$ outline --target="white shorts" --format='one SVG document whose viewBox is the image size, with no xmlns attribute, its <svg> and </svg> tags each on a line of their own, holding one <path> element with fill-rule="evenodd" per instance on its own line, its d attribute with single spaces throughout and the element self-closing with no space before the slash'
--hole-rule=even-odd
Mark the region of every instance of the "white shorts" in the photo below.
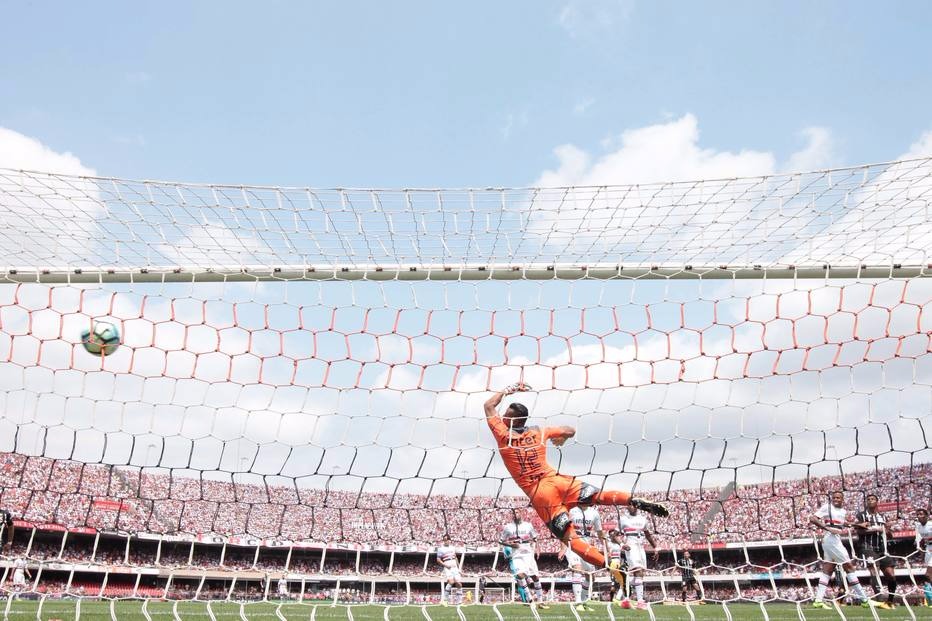
<svg viewBox="0 0 932 621">
<path fill-rule="evenodd" d="M 635 569 L 642 568 L 646 569 L 647 565 L 646 558 L 646 551 L 642 544 L 627 544 L 631 547 L 624 551 L 629 569 Z"/>
<path fill-rule="evenodd" d="M 593 572 L 599 570 L 594 565 L 586 561 L 571 549 L 567 549 L 565 556 L 569 569 L 573 569 L 576 567 L 580 567 L 582 572 Z"/>
<path fill-rule="evenodd" d="M 536 561 L 532 553 L 531 555 L 518 555 L 512 556 L 511 561 L 513 571 L 515 575 L 522 574 L 528 576 L 539 575 L 539 572 Z"/>
<path fill-rule="evenodd" d="M 832 563 L 841 564 L 847 563 L 851 561 L 850 555 L 841 538 L 837 536 L 831 536 L 823 538 L 823 559 L 828 562 Z"/>
<path fill-rule="evenodd" d="M 926 549 L 924 561 L 926 567 L 932 567 L 932 549 Z"/>
<path fill-rule="evenodd" d="M 289 592 L 287 586 L 281 585 L 278 589 L 278 594 L 281 595 L 288 595 Z"/>
<path fill-rule="evenodd" d="M 448 566 L 444 564 L 443 571 L 444 578 L 448 581 L 452 580 L 457 581 L 461 581 L 461 573 L 460 568 L 456 565 Z"/>
<path fill-rule="evenodd" d="M 21 570 L 16 570 L 13 575 L 12 581 L 14 586 L 26 586 L 26 580 L 24 572 Z"/>
</svg>

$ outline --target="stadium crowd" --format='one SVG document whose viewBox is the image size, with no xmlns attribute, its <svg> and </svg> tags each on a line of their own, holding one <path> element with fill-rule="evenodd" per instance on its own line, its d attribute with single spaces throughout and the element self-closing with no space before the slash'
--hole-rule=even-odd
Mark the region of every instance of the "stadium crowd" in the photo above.
<svg viewBox="0 0 932 621">
<path fill-rule="evenodd" d="M 0 505 L 24 522 L 130 533 L 246 535 L 257 538 L 377 545 L 381 544 L 433 546 L 441 533 L 448 533 L 458 542 L 476 545 L 495 545 L 502 524 L 511 518 L 513 507 L 526 508 L 525 498 L 365 493 L 274 485 L 239 484 L 136 469 L 0 453 Z M 679 489 L 642 494 L 665 502 L 672 512 L 670 518 L 655 522 L 655 530 L 666 547 L 687 545 L 695 532 L 721 542 L 806 538 L 812 535 L 806 517 L 834 489 L 850 489 L 849 503 L 859 507 L 868 492 L 878 493 L 883 502 L 898 502 L 901 507 L 929 506 L 931 465 L 921 465 L 851 473 L 841 477 L 819 477 L 738 487 L 710 520 L 707 515 L 717 504 L 721 489 Z M 543 537 L 541 550 L 555 552 L 560 546 L 554 539 Z M 614 509 L 602 509 L 605 524 L 618 520 Z M 530 517 L 539 531 L 546 531 L 536 515 Z M 228 559 L 229 564 L 242 561 L 252 563 L 252 559 Z M 907 519 L 897 526 L 909 528 Z"/>
</svg>

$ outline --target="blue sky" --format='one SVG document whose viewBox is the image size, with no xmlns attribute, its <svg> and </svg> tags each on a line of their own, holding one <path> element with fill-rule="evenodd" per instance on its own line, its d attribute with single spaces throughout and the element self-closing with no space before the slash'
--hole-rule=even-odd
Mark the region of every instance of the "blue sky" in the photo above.
<svg viewBox="0 0 932 621">
<path fill-rule="evenodd" d="M 531 184 L 559 164 L 553 149 L 571 143 L 595 158 L 614 149 L 621 132 L 694 115 L 702 148 L 737 153 L 746 150 L 773 154 L 778 169 L 807 144 L 806 128 L 822 128 L 828 141 L 815 164 L 834 165 L 894 159 L 932 127 L 932 49 L 926 33 L 932 20 L 932 4 L 902 1 L 882 6 L 865 2 L 639 2 L 632 0 L 510 2 L 387 2 L 13 3 L 5 7 L 0 30 L 0 126 L 32 138 L 58 153 L 69 152 L 96 173 L 125 177 L 311 186 L 474 186 Z"/>
</svg>

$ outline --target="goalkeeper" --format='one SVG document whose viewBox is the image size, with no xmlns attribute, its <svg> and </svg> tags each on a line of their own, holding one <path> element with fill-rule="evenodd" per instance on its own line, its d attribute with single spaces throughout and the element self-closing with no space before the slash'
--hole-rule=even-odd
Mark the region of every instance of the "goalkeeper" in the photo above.
<svg viewBox="0 0 932 621">
<path fill-rule="evenodd" d="M 538 428 L 525 426 L 529 415 L 527 407 L 519 403 L 510 404 L 503 415 L 499 416 L 497 408 L 506 394 L 530 390 L 529 386 L 519 383 L 497 393 L 486 401 L 484 408 L 487 423 L 495 438 L 504 463 L 515 482 L 527 495 L 533 507 L 552 533 L 585 561 L 597 567 L 607 567 L 604 553 L 577 534 L 568 511 L 574 506 L 603 505 L 625 506 L 629 504 L 661 517 L 666 517 L 669 513 L 664 506 L 642 499 L 632 499 L 628 492 L 601 490 L 574 477 L 558 473 L 546 460 L 546 441 L 560 447 L 575 434 L 575 429 L 567 426 Z"/>
</svg>

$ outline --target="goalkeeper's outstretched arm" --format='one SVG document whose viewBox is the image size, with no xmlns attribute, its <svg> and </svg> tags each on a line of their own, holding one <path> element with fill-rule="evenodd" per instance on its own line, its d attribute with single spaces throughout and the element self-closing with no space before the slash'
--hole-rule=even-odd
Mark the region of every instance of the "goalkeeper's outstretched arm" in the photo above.
<svg viewBox="0 0 932 621">
<path fill-rule="evenodd" d="M 496 418 L 499 416 L 497 410 L 498 405 L 499 405 L 504 397 L 507 393 L 503 391 L 499 391 L 493 395 L 485 402 L 484 407 L 485 415 L 487 419 L 492 418 Z"/>
<path fill-rule="evenodd" d="M 548 428 L 548 434 L 547 439 L 549 439 L 554 446 L 562 446 L 566 440 L 575 436 L 576 430 L 570 426 L 560 426 L 558 427 L 552 427 Z"/>
<path fill-rule="evenodd" d="M 504 396 L 513 394 L 517 392 L 523 392 L 531 389 L 525 383 L 517 383 L 493 394 L 484 404 L 484 409 L 486 418 L 497 418 L 499 415 L 497 409 L 501 402 Z"/>
</svg>

